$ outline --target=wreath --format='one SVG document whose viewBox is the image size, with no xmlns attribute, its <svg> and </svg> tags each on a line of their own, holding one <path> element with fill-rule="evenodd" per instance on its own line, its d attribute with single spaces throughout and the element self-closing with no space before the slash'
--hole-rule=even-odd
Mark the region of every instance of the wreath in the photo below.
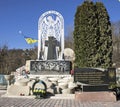
<svg viewBox="0 0 120 107">
<path fill-rule="evenodd" d="M 36 80 L 33 84 L 32 89 L 33 95 L 36 95 L 37 97 L 41 97 L 45 98 L 46 94 L 47 86 L 45 82 L 41 80 Z M 41 87 L 37 88 L 35 88 L 35 85 L 38 84 L 38 83 L 43 85 L 44 87 L 44 89 L 41 89 Z"/>
</svg>

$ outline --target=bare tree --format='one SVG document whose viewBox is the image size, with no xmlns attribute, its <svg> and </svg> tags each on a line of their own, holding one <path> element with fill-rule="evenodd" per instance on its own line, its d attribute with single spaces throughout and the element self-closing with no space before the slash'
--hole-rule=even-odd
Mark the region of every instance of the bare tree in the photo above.
<svg viewBox="0 0 120 107">
<path fill-rule="evenodd" d="M 74 27 L 70 26 L 68 28 L 67 36 L 66 34 L 65 41 L 65 48 L 69 48 L 74 49 L 74 45 L 73 34 L 73 28 Z"/>
<path fill-rule="evenodd" d="M 113 47 L 113 62 L 116 63 L 117 68 L 118 67 L 120 67 L 120 21 L 113 23 L 112 24 L 112 33 Z"/>
</svg>

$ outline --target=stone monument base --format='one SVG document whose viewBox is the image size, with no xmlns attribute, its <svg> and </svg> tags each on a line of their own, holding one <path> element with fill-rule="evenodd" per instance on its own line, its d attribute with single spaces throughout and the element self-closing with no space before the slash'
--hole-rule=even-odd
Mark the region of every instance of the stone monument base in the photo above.
<svg viewBox="0 0 120 107">
<path fill-rule="evenodd" d="M 116 100 L 116 96 L 114 92 L 111 92 L 104 91 L 100 92 L 75 92 L 75 100 L 78 100 L 82 102 L 115 102 Z"/>
<path fill-rule="evenodd" d="M 16 85 L 12 85 L 8 87 L 6 95 L 7 93 L 8 97 L 9 95 L 12 96 L 10 95 L 19 96 L 29 96 L 30 92 L 30 87 L 28 86 Z"/>
<path fill-rule="evenodd" d="M 104 85 L 82 85 L 81 88 L 82 86 L 82 91 L 86 92 L 90 92 L 101 91 L 109 91 L 107 83 L 106 85 L 102 84 Z"/>
<path fill-rule="evenodd" d="M 5 95 L 1 95 L 1 97 L 6 98 L 22 98 L 27 99 L 25 98 L 34 99 L 37 97 L 32 95 L 33 96 L 25 96 L 15 95 L 3 94 Z"/>
</svg>

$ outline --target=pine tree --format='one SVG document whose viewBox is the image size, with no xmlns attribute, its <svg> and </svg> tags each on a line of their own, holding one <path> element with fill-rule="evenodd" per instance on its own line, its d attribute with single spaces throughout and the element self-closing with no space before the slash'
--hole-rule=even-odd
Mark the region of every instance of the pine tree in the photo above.
<svg viewBox="0 0 120 107">
<path fill-rule="evenodd" d="M 110 24 L 109 18 L 106 10 L 103 4 L 98 2 L 99 3 L 94 4 L 94 3 L 89 1 L 85 1 L 82 5 L 78 7 L 75 15 L 75 19 L 74 23 L 75 27 L 74 32 L 74 45 L 76 58 L 75 63 L 76 66 L 81 67 L 107 67 L 111 66 L 112 62 L 111 60 L 112 50 L 112 42 Z M 103 29 L 105 30 L 100 30 Z"/>
</svg>

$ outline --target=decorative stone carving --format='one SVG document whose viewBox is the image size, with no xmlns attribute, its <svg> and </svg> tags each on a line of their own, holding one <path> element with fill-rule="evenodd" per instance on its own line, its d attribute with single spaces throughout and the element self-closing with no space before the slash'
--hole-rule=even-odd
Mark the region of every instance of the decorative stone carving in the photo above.
<svg viewBox="0 0 120 107">
<path fill-rule="evenodd" d="M 64 47 L 64 20 L 61 14 L 55 11 L 48 11 L 46 12 L 40 16 L 38 24 L 38 59 L 43 60 L 59 59 L 61 60 L 63 59 Z M 48 47 L 48 45 L 50 42 L 50 40 L 55 42 L 51 42 L 52 44 L 51 43 Z M 49 54 L 48 52 L 49 50 Z M 53 54 L 50 54 L 51 53 Z"/>
</svg>

